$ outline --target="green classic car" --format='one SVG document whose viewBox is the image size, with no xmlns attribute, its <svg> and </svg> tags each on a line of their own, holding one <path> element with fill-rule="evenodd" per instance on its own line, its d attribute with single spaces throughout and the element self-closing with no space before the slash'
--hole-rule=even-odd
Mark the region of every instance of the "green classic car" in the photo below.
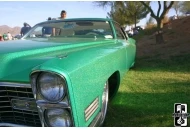
<svg viewBox="0 0 190 130">
<path fill-rule="evenodd" d="M 135 40 L 129 38 L 125 32 L 119 24 L 111 19 L 103 18 L 73 18 L 75 19 L 53 20 L 40 23 L 34 26 L 21 40 L 1 42 L 0 45 L 0 126 L 51 126 L 58 127 L 101 126 L 103 123 L 106 115 L 108 102 L 117 92 L 123 75 L 134 65 L 135 61 L 136 49 Z"/>
</svg>

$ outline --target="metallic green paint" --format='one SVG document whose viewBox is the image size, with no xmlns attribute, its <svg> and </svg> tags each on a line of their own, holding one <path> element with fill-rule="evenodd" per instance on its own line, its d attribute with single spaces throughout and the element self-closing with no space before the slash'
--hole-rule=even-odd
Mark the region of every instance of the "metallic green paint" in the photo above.
<svg viewBox="0 0 190 130">
<path fill-rule="evenodd" d="M 74 118 L 74 122 L 75 126 L 88 126 L 100 110 L 101 108 L 101 99 L 104 85 L 109 78 L 114 72 L 119 71 L 121 79 L 126 71 L 134 64 L 136 49 L 134 40 L 129 38 L 128 40 L 110 39 L 81 39 L 83 40 L 70 39 L 63 42 L 58 43 L 52 42 L 39 42 L 27 40 L 22 40 L 6 42 L 0 44 L 0 82 L 9 82 L 30 83 L 30 76 L 31 72 L 38 70 L 49 71 L 56 72 L 65 77 L 67 81 L 70 100 Z M 85 110 L 93 100 L 99 96 L 99 107 L 97 110 L 88 121 L 85 121 L 84 114 Z"/>
</svg>

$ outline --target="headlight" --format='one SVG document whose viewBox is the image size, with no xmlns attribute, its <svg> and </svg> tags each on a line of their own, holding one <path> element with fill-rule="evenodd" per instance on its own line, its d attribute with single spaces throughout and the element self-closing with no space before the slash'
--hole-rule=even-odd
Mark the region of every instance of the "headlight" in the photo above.
<svg viewBox="0 0 190 130">
<path fill-rule="evenodd" d="M 66 83 L 64 79 L 57 75 L 56 74 L 44 72 L 45 73 L 41 73 L 38 78 L 37 83 L 37 88 L 39 92 L 42 96 L 45 99 L 51 102 L 57 102 L 61 101 L 64 97 L 66 92 Z"/>
<path fill-rule="evenodd" d="M 47 109 L 45 112 L 45 118 L 46 122 L 49 126 L 56 127 L 68 127 L 72 126 L 71 116 L 70 115 L 68 111 L 64 109 Z"/>
</svg>

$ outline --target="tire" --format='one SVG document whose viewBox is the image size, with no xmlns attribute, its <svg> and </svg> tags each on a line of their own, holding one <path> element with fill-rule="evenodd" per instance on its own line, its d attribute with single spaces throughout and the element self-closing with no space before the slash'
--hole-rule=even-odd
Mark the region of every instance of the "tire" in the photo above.
<svg viewBox="0 0 190 130">
<path fill-rule="evenodd" d="M 109 94 L 108 96 L 109 92 L 109 86 L 108 81 L 107 81 L 104 86 L 102 97 L 102 101 L 101 116 L 101 121 L 100 126 L 102 126 L 104 122 L 107 112 L 108 102 L 109 99 L 108 98 Z"/>
</svg>

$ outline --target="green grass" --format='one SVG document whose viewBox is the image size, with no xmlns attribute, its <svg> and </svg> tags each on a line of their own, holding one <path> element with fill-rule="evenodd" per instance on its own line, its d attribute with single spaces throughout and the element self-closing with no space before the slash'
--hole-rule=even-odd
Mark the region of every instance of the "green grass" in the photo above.
<svg viewBox="0 0 190 130">
<path fill-rule="evenodd" d="M 138 126 L 163 127 L 174 126 L 174 118 L 171 116 L 174 111 L 174 103 L 187 103 L 188 107 L 187 113 L 190 113 L 190 54 L 181 56 L 172 57 L 168 60 L 158 59 L 154 57 L 152 59 L 151 57 L 137 58 L 135 68 L 127 72 L 124 78 L 121 83 L 119 90 L 116 96 L 109 104 L 108 111 L 105 123 L 105 126 L 110 127 L 133 127 Z M 188 120 L 188 126 L 190 126 L 190 117 Z"/>
</svg>

